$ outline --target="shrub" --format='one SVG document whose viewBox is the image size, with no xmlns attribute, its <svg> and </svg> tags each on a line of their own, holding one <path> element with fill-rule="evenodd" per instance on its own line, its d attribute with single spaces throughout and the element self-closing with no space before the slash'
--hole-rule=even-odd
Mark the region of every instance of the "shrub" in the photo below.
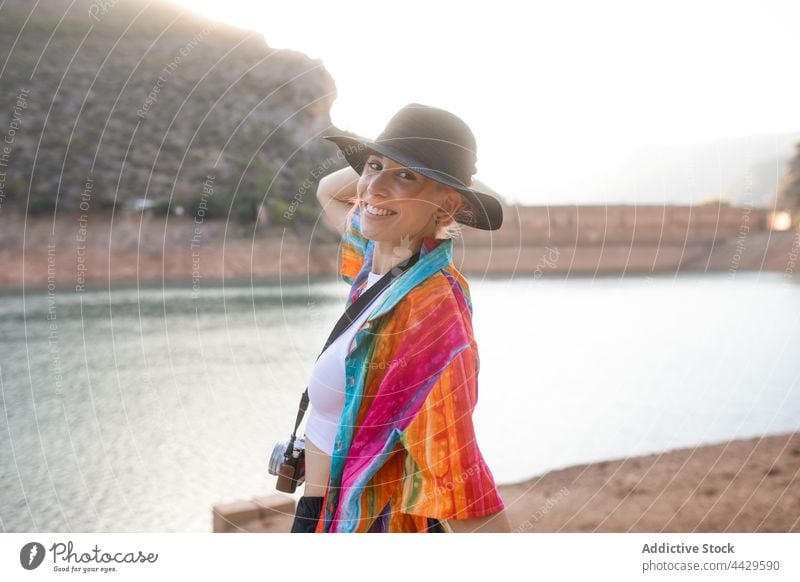
<svg viewBox="0 0 800 582">
<path fill-rule="evenodd" d="M 42 197 L 32 198 L 28 205 L 28 215 L 36 215 L 43 214 L 54 211 L 56 207 L 54 199 Z"/>
<path fill-rule="evenodd" d="M 170 201 L 166 200 L 164 201 L 160 201 L 155 204 L 151 207 L 151 210 L 154 215 L 161 216 L 165 216 L 169 214 L 171 206 Z"/>
<path fill-rule="evenodd" d="M 228 218 L 229 197 L 216 193 L 212 195 L 198 195 L 190 199 L 186 205 L 186 212 L 193 218 L 198 217 L 206 219 Z"/>
</svg>

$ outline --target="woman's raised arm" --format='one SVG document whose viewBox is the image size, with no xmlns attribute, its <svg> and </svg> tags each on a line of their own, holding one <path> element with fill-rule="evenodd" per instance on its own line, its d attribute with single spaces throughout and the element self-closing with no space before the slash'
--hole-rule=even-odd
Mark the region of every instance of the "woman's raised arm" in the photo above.
<svg viewBox="0 0 800 582">
<path fill-rule="evenodd" d="M 348 166 L 323 177 L 320 181 L 317 188 L 317 197 L 324 211 L 326 222 L 341 235 L 345 228 L 347 214 L 355 201 L 357 195 L 356 188 L 359 175 L 352 167 Z"/>
</svg>

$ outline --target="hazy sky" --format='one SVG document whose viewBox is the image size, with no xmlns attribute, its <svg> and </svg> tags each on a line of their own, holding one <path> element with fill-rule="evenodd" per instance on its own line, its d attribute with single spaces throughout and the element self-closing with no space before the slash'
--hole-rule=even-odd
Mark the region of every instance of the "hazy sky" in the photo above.
<svg viewBox="0 0 800 582">
<path fill-rule="evenodd" d="M 800 106 L 799 43 L 800 1 L 705 2 L 700 0 L 659 2 L 636 1 L 572 2 L 441 2 L 410 0 L 370 3 L 321 1 L 177 0 L 192 10 L 263 34 L 271 47 L 296 49 L 321 60 L 337 82 L 338 97 L 331 114 L 335 125 L 374 139 L 392 115 L 410 101 L 443 107 L 461 116 L 472 127 L 478 142 L 478 177 L 512 201 L 538 202 L 525 188 L 533 181 L 540 188 L 574 181 L 621 162 L 643 145 L 684 143 L 734 136 L 799 130 Z"/>
</svg>

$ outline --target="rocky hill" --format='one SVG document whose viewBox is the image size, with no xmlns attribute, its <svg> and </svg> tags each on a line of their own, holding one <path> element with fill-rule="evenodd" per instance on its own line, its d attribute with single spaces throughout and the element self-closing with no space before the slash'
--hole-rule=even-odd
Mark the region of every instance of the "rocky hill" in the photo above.
<svg viewBox="0 0 800 582">
<path fill-rule="evenodd" d="M 262 200 L 270 217 L 280 217 L 293 202 L 301 221 L 311 219 L 319 210 L 308 181 L 315 182 L 321 162 L 333 156 L 333 169 L 342 165 L 334 146 L 319 137 L 333 130 L 328 112 L 336 94 L 335 83 L 321 62 L 294 51 L 272 49 L 260 34 L 213 21 L 161 0 L 46 0 L 35 4 L 22 0 L 6 0 L 0 10 L 0 129 L 7 147 L 0 150 L 0 208 L 13 206 L 35 212 L 84 208 L 103 209 L 115 204 L 143 204 L 142 199 L 184 205 L 190 213 L 203 199 L 208 214 L 253 219 Z"/>
</svg>

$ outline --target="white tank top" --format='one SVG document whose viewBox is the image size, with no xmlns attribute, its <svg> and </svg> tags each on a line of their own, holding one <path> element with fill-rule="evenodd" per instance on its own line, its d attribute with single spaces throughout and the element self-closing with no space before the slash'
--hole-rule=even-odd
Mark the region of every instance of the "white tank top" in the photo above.
<svg viewBox="0 0 800 582">
<path fill-rule="evenodd" d="M 316 361 L 308 385 L 308 393 L 311 406 L 305 429 L 305 439 L 309 440 L 326 453 L 332 456 L 335 437 L 344 402 L 345 388 L 345 357 L 353 349 L 354 337 L 359 328 L 379 304 L 380 299 L 391 285 L 380 293 L 351 325 L 335 339 Z M 367 282 L 362 294 L 383 276 L 369 272 Z"/>
</svg>

